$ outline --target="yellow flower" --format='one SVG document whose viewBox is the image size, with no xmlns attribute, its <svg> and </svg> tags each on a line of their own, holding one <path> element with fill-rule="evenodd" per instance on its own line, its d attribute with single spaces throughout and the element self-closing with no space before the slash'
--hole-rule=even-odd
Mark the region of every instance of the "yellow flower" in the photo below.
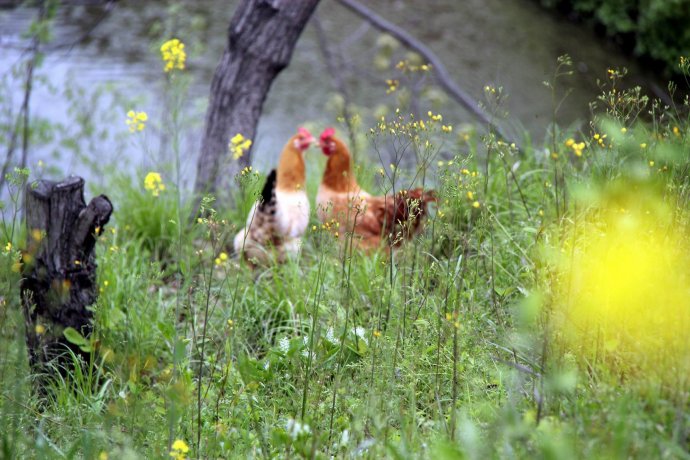
<svg viewBox="0 0 690 460">
<path fill-rule="evenodd" d="M 186 460 L 186 455 L 189 451 L 189 447 L 185 441 L 178 439 L 173 443 L 171 453 L 170 451 L 169 456 L 176 460 Z"/>
<path fill-rule="evenodd" d="M 228 257 L 227 253 L 223 252 L 222 251 L 219 255 L 219 257 L 222 261 L 226 261 L 228 258 Z"/>
<path fill-rule="evenodd" d="M 180 439 L 178 439 L 172 444 L 172 449 L 186 454 L 187 453 L 189 452 L 189 448 L 185 441 Z"/>
<path fill-rule="evenodd" d="M 399 80 L 389 79 L 385 81 L 388 87 L 387 92 L 387 94 L 389 94 L 396 91 L 399 85 Z"/>
<path fill-rule="evenodd" d="M 374 330 L 373 333 L 374 337 L 378 338 L 379 337 L 381 336 L 381 332 L 378 330 Z"/>
<path fill-rule="evenodd" d="M 674 135 L 678 137 L 680 137 L 680 130 L 678 126 L 674 126 L 672 130 Z"/>
<path fill-rule="evenodd" d="M 251 139 L 247 139 L 241 134 L 239 133 L 232 137 L 228 146 L 233 155 L 233 158 L 236 160 L 242 157 L 245 152 L 251 147 L 252 143 Z"/>
<path fill-rule="evenodd" d="M 468 191 L 467 194 L 467 196 L 468 200 L 472 200 L 474 199 L 474 195 L 472 191 Z"/>
<path fill-rule="evenodd" d="M 131 110 L 127 112 L 127 116 L 126 123 L 129 129 L 130 133 L 141 131 L 145 128 L 145 124 L 148 119 L 146 112 Z"/>
<path fill-rule="evenodd" d="M 39 324 L 38 323 L 35 327 L 35 332 L 37 335 L 41 335 L 45 333 L 46 329 L 43 325 Z"/>
<path fill-rule="evenodd" d="M 577 143 L 572 139 L 568 139 L 565 144 L 568 147 L 572 149 L 575 155 L 579 157 L 582 156 L 582 152 L 586 145 L 584 142 Z M 598 142 L 602 142 L 600 138 Z"/>
<path fill-rule="evenodd" d="M 569 148 L 573 146 L 575 144 L 575 140 L 571 138 L 570 138 L 565 142 L 565 146 Z M 598 135 L 595 135 L 595 139 L 599 138 L 598 137 Z"/>
<path fill-rule="evenodd" d="M 437 114 L 435 115 L 430 111 L 428 111 L 428 114 L 427 114 L 430 119 L 430 121 L 442 121 L 443 118 L 441 114 Z"/>
<path fill-rule="evenodd" d="M 475 208 L 479 208 L 481 206 L 479 201 L 474 201 L 472 205 Z"/>
<path fill-rule="evenodd" d="M 149 172 L 146 176 L 144 180 L 144 188 L 152 193 L 153 196 L 158 197 L 160 192 L 165 190 L 165 185 L 162 181 L 160 174 L 156 172 Z"/>
<path fill-rule="evenodd" d="M 9 253 L 12 249 L 12 244 L 11 242 L 7 242 L 6 246 L 5 247 L 5 251 Z"/>
<path fill-rule="evenodd" d="M 108 456 L 107 452 L 103 451 L 99 454 L 98 460 L 108 460 L 109 457 Z"/>
<path fill-rule="evenodd" d="M 641 143 L 640 146 L 640 148 L 645 149 L 647 146 L 647 144 L 645 143 Z"/>
<path fill-rule="evenodd" d="M 443 125 L 442 127 L 442 131 L 445 132 L 449 133 L 452 132 L 452 126 L 447 126 Z"/>
<path fill-rule="evenodd" d="M 185 70 L 186 52 L 184 51 L 185 45 L 177 38 L 166 41 L 160 48 L 162 60 L 164 61 L 165 65 L 164 70 L 166 73 L 176 69 L 181 70 Z"/>
</svg>

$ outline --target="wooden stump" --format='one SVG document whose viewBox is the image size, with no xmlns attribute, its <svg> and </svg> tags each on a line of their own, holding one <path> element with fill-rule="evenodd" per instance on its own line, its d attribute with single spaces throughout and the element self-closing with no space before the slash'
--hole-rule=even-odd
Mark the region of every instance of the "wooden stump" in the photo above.
<svg viewBox="0 0 690 460">
<path fill-rule="evenodd" d="M 96 264 L 94 250 L 96 238 L 101 233 L 113 210 L 110 200 L 104 195 L 94 198 L 87 206 L 84 199 L 84 179 L 72 176 L 60 182 L 42 181 L 28 186 L 26 192 L 27 247 L 23 255 L 21 291 L 22 305 L 26 323 L 27 344 L 32 368 L 45 371 L 44 365 L 65 353 L 68 347 L 80 355 L 80 349 L 66 339 L 64 333 L 66 328 L 71 327 L 87 338 L 91 332 L 93 313 L 89 308 L 97 300 Z"/>
</svg>

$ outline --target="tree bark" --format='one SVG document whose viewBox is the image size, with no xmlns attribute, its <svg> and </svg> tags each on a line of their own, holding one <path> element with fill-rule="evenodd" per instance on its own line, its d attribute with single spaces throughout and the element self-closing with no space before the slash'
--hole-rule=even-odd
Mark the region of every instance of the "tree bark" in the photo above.
<svg viewBox="0 0 690 460">
<path fill-rule="evenodd" d="M 228 42 L 214 75 L 198 164 L 195 191 L 198 197 L 205 193 L 217 193 L 230 185 L 235 174 L 242 168 L 250 164 L 251 150 L 237 161 L 229 161 L 228 140 L 238 132 L 246 138 L 253 139 L 262 107 L 274 78 L 289 64 L 296 42 L 320 0 L 242 0 L 231 21 L 228 33 Z"/>
<path fill-rule="evenodd" d="M 65 338 L 64 332 L 69 326 L 87 338 L 91 332 L 93 313 L 89 308 L 97 300 L 96 264 L 94 250 L 96 239 L 109 219 L 113 208 L 108 198 L 103 195 L 94 198 L 87 206 L 83 197 L 84 179 L 73 176 L 61 182 L 41 181 L 35 186 L 29 185 L 26 191 L 26 209 L 27 247 L 23 255 L 21 295 L 26 325 L 27 343 L 32 367 L 38 368 L 65 353 L 68 347 L 79 354 L 79 348 Z"/>
</svg>

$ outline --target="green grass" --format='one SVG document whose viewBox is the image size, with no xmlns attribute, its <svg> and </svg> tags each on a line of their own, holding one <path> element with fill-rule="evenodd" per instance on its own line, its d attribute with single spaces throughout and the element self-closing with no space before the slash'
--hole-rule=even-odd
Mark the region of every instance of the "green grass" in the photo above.
<svg viewBox="0 0 690 460">
<path fill-rule="evenodd" d="M 116 211 L 98 244 L 98 281 L 102 291 L 95 309 L 94 352 L 89 362 L 77 367 L 70 378 L 54 381 L 45 397 L 34 393 L 23 338 L 24 321 L 19 307 L 18 274 L 11 269 L 17 253 L 0 253 L 2 297 L 0 344 L 0 458 L 168 458 L 173 441 L 182 439 L 190 446 L 189 457 L 214 458 L 515 458 L 689 458 L 690 420 L 687 379 L 673 386 L 640 373 L 620 349 L 593 357 L 566 342 L 552 320 L 566 300 L 555 295 L 563 284 L 548 255 L 566 248 L 568 230 L 597 212 L 597 202 L 587 197 L 611 193 L 607 182 L 653 185 L 673 211 L 675 231 L 687 242 L 689 217 L 688 104 L 646 121 L 630 119 L 628 110 L 599 109 L 586 133 L 560 133 L 545 142 L 550 150 L 527 144 L 521 153 L 490 135 L 469 143 L 436 127 L 422 131 L 400 120 L 421 137 L 415 143 L 419 159 L 430 164 L 424 179 L 438 188 L 440 200 L 423 233 L 391 256 L 343 251 L 342 240 L 320 226 L 307 232 L 300 257 L 283 265 L 251 270 L 237 260 L 215 261 L 243 222 L 262 181 L 252 173 L 239 178 L 235 207 L 208 213 L 199 223 L 179 223 L 179 216 L 188 216 L 188 206 L 177 201 L 173 183 L 157 199 L 144 190 L 140 180 L 115 179 L 108 190 Z M 361 171 L 368 189 L 390 190 L 392 180 L 419 183 L 422 179 L 371 160 Z M 390 134 L 389 127 L 374 129 L 373 145 L 391 142 L 402 155 L 405 133 Z M 309 164 L 309 191 L 314 196 L 323 163 L 321 158 Z M 565 143 L 569 137 L 588 143 L 580 157 Z M 440 145 L 458 154 L 452 160 L 435 158 Z M 607 135 L 604 147 L 594 137 L 595 133 Z M 649 305 L 663 315 L 666 305 Z M 23 238 L 14 233 L 15 249 Z M 385 177 L 375 173 L 383 165 Z"/>
</svg>

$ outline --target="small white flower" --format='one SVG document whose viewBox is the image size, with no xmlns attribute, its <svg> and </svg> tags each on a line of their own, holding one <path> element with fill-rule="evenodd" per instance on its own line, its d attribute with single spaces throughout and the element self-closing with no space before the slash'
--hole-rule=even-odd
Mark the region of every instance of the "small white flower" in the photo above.
<svg viewBox="0 0 690 460">
<path fill-rule="evenodd" d="M 282 337 L 279 341 L 278 347 L 283 354 L 287 354 L 289 350 L 289 344 L 290 346 L 289 339 L 286 337 Z"/>
<path fill-rule="evenodd" d="M 362 340 L 366 343 L 367 343 L 367 339 L 365 337 L 366 331 L 363 327 L 359 326 L 357 326 L 353 331 L 356 336 L 361 340 Z"/>
<path fill-rule="evenodd" d="M 335 336 L 334 329 L 331 327 L 329 327 L 326 334 L 326 337 L 325 337 L 327 341 L 333 344 L 337 344 L 338 342 Z"/>
<path fill-rule="evenodd" d="M 348 444 L 349 440 L 349 430 L 345 429 L 342 433 L 341 435 L 340 444 L 341 446 L 345 446 Z"/>
<path fill-rule="evenodd" d="M 294 440 L 295 440 L 302 435 L 307 435 L 311 434 L 311 430 L 308 424 L 303 424 L 300 422 L 291 418 L 286 422 L 286 430 L 289 436 Z"/>
<path fill-rule="evenodd" d="M 309 357 L 309 338 L 306 336 L 304 336 L 303 339 L 304 348 L 301 353 L 304 357 Z"/>
</svg>

